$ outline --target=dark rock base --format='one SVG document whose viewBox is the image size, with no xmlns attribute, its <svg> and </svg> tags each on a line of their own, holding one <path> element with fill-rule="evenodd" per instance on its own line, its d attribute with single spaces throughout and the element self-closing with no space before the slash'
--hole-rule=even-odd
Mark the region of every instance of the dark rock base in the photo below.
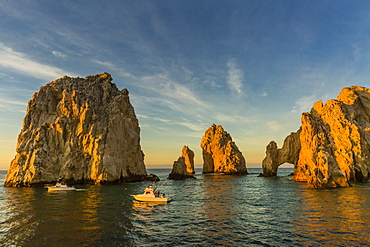
<svg viewBox="0 0 370 247">
<path fill-rule="evenodd" d="M 193 179 L 197 179 L 194 176 L 190 175 L 185 175 L 181 174 L 171 173 L 170 175 L 169 173 L 168 179 L 174 180 L 178 180 Z"/>
</svg>

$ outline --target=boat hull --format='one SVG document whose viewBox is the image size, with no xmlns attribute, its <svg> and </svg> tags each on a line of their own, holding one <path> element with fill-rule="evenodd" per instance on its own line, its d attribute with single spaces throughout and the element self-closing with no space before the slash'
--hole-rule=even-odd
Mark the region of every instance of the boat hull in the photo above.
<svg viewBox="0 0 370 247">
<path fill-rule="evenodd" d="M 154 197 L 142 195 L 131 195 L 133 196 L 135 200 L 139 201 L 148 202 L 169 202 L 170 200 L 169 198 L 163 197 Z"/>
<path fill-rule="evenodd" d="M 72 191 L 77 190 L 73 187 L 54 187 L 50 186 L 52 187 L 48 187 L 48 191 Z"/>
</svg>

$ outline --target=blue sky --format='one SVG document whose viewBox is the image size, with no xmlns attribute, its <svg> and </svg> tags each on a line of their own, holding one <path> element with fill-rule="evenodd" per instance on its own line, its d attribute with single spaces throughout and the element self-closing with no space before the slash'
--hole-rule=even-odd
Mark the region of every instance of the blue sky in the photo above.
<svg viewBox="0 0 370 247">
<path fill-rule="evenodd" d="M 0 169 L 7 169 L 14 156 L 17 137 L 20 131 L 28 100 L 45 84 L 65 75 L 82 77 L 109 71 L 119 89 L 127 88 L 141 126 L 141 142 L 147 168 L 153 168 L 159 165 L 170 167 L 180 154 L 183 145 L 188 145 L 195 153 L 195 164 L 202 165 L 200 142 L 205 130 L 213 123 L 222 125 L 229 132 L 247 160 L 247 167 L 259 166 L 264 157 L 265 146 L 274 139 L 280 147 L 285 137 L 299 128 L 301 112 L 309 111 L 315 101 L 335 98 L 343 87 L 355 85 L 370 87 L 370 1 L 300 1 L 296 0 L 250 1 L 175 1 L 74 1 L 0 0 Z"/>
</svg>

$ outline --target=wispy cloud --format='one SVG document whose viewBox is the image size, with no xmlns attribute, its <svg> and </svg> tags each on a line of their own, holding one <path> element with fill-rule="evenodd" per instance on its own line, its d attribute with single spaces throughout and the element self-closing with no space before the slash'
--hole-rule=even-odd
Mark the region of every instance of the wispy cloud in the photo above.
<svg viewBox="0 0 370 247">
<path fill-rule="evenodd" d="M 170 119 L 166 119 L 157 117 L 154 117 L 153 120 L 154 120 L 165 123 L 169 123 L 172 121 Z"/>
<path fill-rule="evenodd" d="M 160 97 L 164 98 L 164 100 L 171 100 L 172 104 L 179 105 L 180 102 L 183 107 L 187 105 L 197 106 L 198 107 L 207 108 L 207 104 L 206 104 L 196 96 L 194 92 L 184 84 L 182 84 L 172 79 L 166 73 L 163 73 L 150 76 L 146 76 L 139 79 L 142 82 L 138 85 L 145 89 L 156 93 Z"/>
<path fill-rule="evenodd" d="M 1 43 L 0 44 L 0 66 L 2 67 L 9 68 L 18 72 L 35 78 L 48 80 L 60 77 L 66 75 L 75 76 L 68 72 L 58 68 L 48 65 L 37 62 L 27 57 L 27 55 L 23 53 L 17 52 Z"/>
<path fill-rule="evenodd" d="M 140 118 L 144 119 L 148 119 L 149 117 L 145 115 L 140 114 L 136 114 L 137 118 L 139 118 L 140 120 Z"/>
<path fill-rule="evenodd" d="M 268 123 L 267 121 L 267 126 L 268 126 L 270 130 L 276 131 L 281 129 L 283 128 L 282 124 L 281 124 L 277 121 L 269 121 Z"/>
<path fill-rule="evenodd" d="M 244 74 L 242 70 L 238 68 L 238 67 L 234 59 L 230 59 L 227 64 L 228 68 L 228 78 L 227 82 L 229 86 L 232 91 L 239 95 L 242 93 L 242 89 L 244 77 Z"/>
<path fill-rule="evenodd" d="M 4 103 L 14 105 L 20 106 L 24 106 L 28 103 L 27 102 L 19 101 L 10 100 L 6 100 L 2 98 L 0 98 L 0 105 L 2 105 Z"/>
<path fill-rule="evenodd" d="M 108 69 L 109 70 L 113 71 L 124 77 L 130 77 L 135 78 L 135 76 L 130 73 L 129 73 L 123 69 L 118 67 L 112 63 L 107 61 L 93 60 L 93 62 Z"/>
<path fill-rule="evenodd" d="M 202 124 L 189 123 L 183 122 L 178 122 L 177 124 L 184 126 L 192 130 L 197 132 L 201 132 L 205 130 L 207 126 L 206 126 Z"/>
<path fill-rule="evenodd" d="M 218 113 L 215 117 L 216 120 L 222 123 L 228 122 L 229 123 L 247 123 L 254 122 L 255 120 L 254 116 L 253 118 L 237 115 L 226 114 L 222 113 Z"/>
<path fill-rule="evenodd" d="M 312 107 L 314 103 L 318 100 L 317 96 L 313 95 L 309 96 L 304 96 L 300 98 L 296 101 L 296 104 L 293 108 L 291 112 L 294 113 L 301 113 L 309 111 Z"/>
<path fill-rule="evenodd" d="M 66 57 L 66 55 L 59 51 L 52 51 L 52 54 L 57 57 L 64 58 Z"/>
</svg>

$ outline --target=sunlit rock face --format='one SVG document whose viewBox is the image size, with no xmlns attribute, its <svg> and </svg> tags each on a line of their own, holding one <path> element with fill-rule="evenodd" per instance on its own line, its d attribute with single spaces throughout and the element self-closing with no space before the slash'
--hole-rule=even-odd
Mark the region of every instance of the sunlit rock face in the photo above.
<svg viewBox="0 0 370 247">
<path fill-rule="evenodd" d="M 127 89 L 119 90 L 113 82 L 111 77 L 108 73 L 104 73 L 84 78 L 76 78 L 64 77 L 41 87 L 39 92 L 34 94 L 28 105 L 22 129 L 19 135 L 16 150 L 17 154 L 11 163 L 4 186 L 30 186 L 55 181 L 60 177 L 71 183 L 115 183 L 141 180 L 147 175 L 144 163 L 144 156 L 140 144 L 140 130 L 134 110 L 130 102 Z"/>
<path fill-rule="evenodd" d="M 195 173 L 194 168 L 194 153 L 188 146 L 184 146 L 182 149 L 182 153 L 178 160 L 174 162 L 172 172 L 170 173 L 168 178 L 171 179 L 180 180 L 190 178 L 195 178 L 195 177 L 191 175 Z"/>
<path fill-rule="evenodd" d="M 202 149 L 203 153 L 203 173 L 214 173 L 237 174 L 247 174 L 246 162 L 241 152 L 236 145 L 232 140 L 231 136 L 225 131 L 221 125 L 217 125 L 217 127 L 214 123 L 211 127 L 206 130 L 200 145 Z"/>
<path fill-rule="evenodd" d="M 298 161 L 300 149 L 300 134 L 301 130 L 296 132 L 292 132 L 284 141 L 283 147 L 279 149 L 275 141 L 271 141 L 266 148 L 266 156 L 262 162 L 263 173 L 260 176 L 272 177 L 277 175 L 277 170 L 280 165 L 286 163 L 294 164 L 296 165 Z"/>
<path fill-rule="evenodd" d="M 353 86 L 342 89 L 336 100 L 330 100 L 324 104 L 320 101 L 316 102 L 310 112 L 303 113 L 301 120 L 302 123 L 300 137 L 300 150 L 297 165 L 296 163 L 293 179 L 297 181 L 307 181 L 310 186 L 318 188 L 327 187 L 346 187 L 350 186 L 350 181 L 359 182 L 364 182 L 369 179 L 370 167 L 370 89 L 363 87 Z"/>
</svg>

